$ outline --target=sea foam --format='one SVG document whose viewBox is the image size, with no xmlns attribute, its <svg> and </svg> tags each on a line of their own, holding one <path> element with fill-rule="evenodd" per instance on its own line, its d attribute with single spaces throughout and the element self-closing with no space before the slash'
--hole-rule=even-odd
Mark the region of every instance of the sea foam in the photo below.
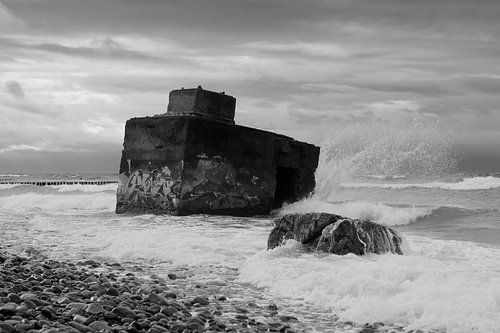
<svg viewBox="0 0 500 333">
<path fill-rule="evenodd" d="M 101 247 L 100 255 L 121 260 L 141 260 L 166 261 L 178 265 L 206 265 L 217 264 L 235 268 L 239 267 L 249 256 L 266 247 L 267 237 L 270 227 L 269 221 L 264 225 L 260 225 L 251 220 L 247 220 L 248 227 L 244 227 L 240 224 L 224 224 L 228 221 L 234 221 L 234 218 L 200 216 L 184 217 L 143 215 L 130 220 L 130 225 L 114 232 L 98 235 L 93 241 Z M 148 228 L 140 228 L 141 220 L 148 224 Z M 154 227 L 149 224 L 155 220 Z"/>
<path fill-rule="evenodd" d="M 109 183 L 111 184 L 97 185 L 86 185 L 82 184 L 64 185 L 59 185 L 49 186 L 52 188 L 56 189 L 60 192 L 71 192 L 75 191 L 86 192 L 95 192 L 112 191 L 116 191 L 117 189 L 118 184 L 116 183 Z"/>
<path fill-rule="evenodd" d="M 456 161 L 451 153 L 451 143 L 446 133 L 435 124 L 429 124 L 416 122 L 398 126 L 383 123 L 363 124 L 354 124 L 332 132 L 326 138 L 322 144 L 319 164 L 316 173 L 316 181 L 315 196 L 322 199 L 327 200 L 331 194 L 339 189 L 340 185 L 360 177 L 371 177 L 379 175 L 398 175 L 390 178 L 417 177 L 425 175 L 436 175 L 446 173 L 455 167 Z"/>
<path fill-rule="evenodd" d="M 20 184 L 0 184 L 0 190 L 2 190 L 14 188 L 22 185 Z"/>
<path fill-rule="evenodd" d="M 432 213 L 433 209 L 428 207 L 401 207 L 391 206 L 380 203 L 373 203 L 365 201 L 359 201 L 336 203 L 330 203 L 314 198 L 310 198 L 294 203 L 285 206 L 281 209 L 280 214 L 317 212 L 323 212 L 341 215 L 346 217 L 360 219 L 367 219 L 379 223 L 387 225 L 404 225 L 415 221 Z"/>
<path fill-rule="evenodd" d="M 404 255 L 373 255 L 362 257 L 351 255 L 342 256 L 308 253 L 296 242 L 290 240 L 285 246 L 268 251 L 262 251 L 250 258 L 240 270 L 240 281 L 254 284 L 277 296 L 290 298 L 296 302 L 305 302 L 327 307 L 343 320 L 360 323 L 375 322 L 404 325 L 408 329 L 436 329 L 451 333 L 481 332 L 486 333 L 497 332 L 500 325 L 500 250 L 490 249 L 464 242 L 431 240 L 414 236 L 409 238 L 414 254 Z"/>
<path fill-rule="evenodd" d="M 39 210 L 51 212 L 75 211 L 75 210 L 87 212 L 92 211 L 113 211 L 116 201 L 115 194 L 103 192 L 84 194 L 85 193 L 68 195 L 64 194 L 49 194 L 33 192 L 16 194 L 5 196 L 0 196 L 0 209 L 14 211 L 22 213 L 28 211 Z"/>
<path fill-rule="evenodd" d="M 439 182 L 417 183 L 369 183 L 365 182 L 359 183 L 345 183 L 341 184 L 342 187 L 351 188 L 373 188 L 398 189 L 418 188 L 431 189 L 454 190 L 460 191 L 475 190 L 485 190 L 497 188 L 500 188 L 500 178 L 491 176 L 487 176 L 485 177 L 475 177 L 465 178 L 458 182 Z"/>
</svg>

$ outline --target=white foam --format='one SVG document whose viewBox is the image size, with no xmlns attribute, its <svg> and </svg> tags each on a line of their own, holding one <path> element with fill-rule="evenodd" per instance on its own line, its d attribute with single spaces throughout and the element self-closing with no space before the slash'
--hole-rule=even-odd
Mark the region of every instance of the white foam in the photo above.
<svg viewBox="0 0 500 333">
<path fill-rule="evenodd" d="M 86 192 L 95 192 L 112 191 L 116 191 L 117 189 L 118 184 L 116 183 L 109 183 L 111 184 L 97 185 L 86 185 L 82 184 L 64 185 L 59 185 L 49 186 L 52 188 L 56 189 L 60 192 L 71 192 L 75 191 Z"/>
<path fill-rule="evenodd" d="M 185 217 L 164 216 L 160 217 L 144 216 L 140 218 L 157 220 L 158 224 L 154 228 L 138 229 L 135 225 L 98 236 L 96 242 L 102 244 L 101 255 L 110 257 L 120 260 L 138 260 L 145 259 L 159 261 L 166 261 L 182 265 L 204 265 L 217 264 L 232 267 L 238 267 L 249 257 L 266 246 L 269 227 L 260 227 L 246 228 L 226 226 L 222 228 L 216 225 L 221 221 L 209 222 L 210 218 L 199 216 Z"/>
<path fill-rule="evenodd" d="M 398 207 L 390 206 L 380 203 L 373 203 L 365 201 L 358 201 L 338 203 L 331 203 L 320 200 L 313 198 L 307 199 L 284 206 L 280 212 L 281 214 L 296 213 L 321 212 L 336 214 L 351 218 L 372 220 L 372 221 L 387 225 L 404 225 L 413 222 L 419 218 L 426 216 L 432 213 L 432 209 L 428 207 Z"/>
<path fill-rule="evenodd" d="M 367 175 L 366 178 L 370 178 L 386 180 L 389 179 L 399 179 L 406 178 L 406 176 L 402 175 Z"/>
<path fill-rule="evenodd" d="M 113 211 L 115 206 L 116 200 L 115 194 L 107 193 L 103 192 L 99 193 L 85 194 L 74 194 L 68 195 L 64 194 L 46 194 L 31 192 L 18 194 L 0 197 L 0 209 L 21 212 L 37 210 L 48 211 L 72 211 L 76 210 L 87 211 Z"/>
<path fill-rule="evenodd" d="M 267 251 L 262 251 L 250 258 L 240 270 L 240 280 L 265 288 L 273 294 L 330 308 L 343 319 L 361 324 L 368 322 L 380 322 L 405 325 L 408 329 L 437 329 L 450 333 L 482 332 L 487 333 L 499 332 L 500 322 L 500 250 L 490 249 L 464 242 L 438 241 L 415 237 L 408 237 L 413 251 L 413 255 L 377 255 L 361 257 L 350 255 L 342 256 L 305 253 L 297 242 L 289 241 L 286 246 Z"/>
<path fill-rule="evenodd" d="M 109 183 L 111 184 L 95 185 L 74 184 L 72 185 L 55 185 L 45 186 L 45 188 L 49 188 L 57 190 L 59 192 L 73 192 L 77 191 L 84 192 L 95 192 L 112 191 L 116 191 L 118 184 L 116 183 Z M 15 187 L 24 186 L 28 187 L 30 186 L 34 186 L 36 185 L 22 184 L 0 184 L 0 190 L 10 189 Z"/>
<path fill-rule="evenodd" d="M 476 177 L 466 178 L 458 182 L 440 182 L 418 183 L 400 183 L 396 184 L 384 183 L 346 183 L 340 184 L 344 187 L 353 188 L 377 188 L 396 189 L 419 188 L 433 189 L 454 190 L 464 191 L 467 190 L 485 190 L 489 189 L 500 188 L 500 178 L 491 176 L 485 177 Z"/>
<path fill-rule="evenodd" d="M 0 184 L 0 190 L 4 190 L 14 188 L 18 186 L 22 186 L 19 184 Z"/>
</svg>

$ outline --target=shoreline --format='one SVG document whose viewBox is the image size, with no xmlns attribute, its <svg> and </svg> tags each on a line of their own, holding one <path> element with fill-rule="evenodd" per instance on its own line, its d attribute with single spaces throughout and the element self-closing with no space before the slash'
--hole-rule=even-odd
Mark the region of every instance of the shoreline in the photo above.
<svg viewBox="0 0 500 333">
<path fill-rule="evenodd" d="M 75 261 L 55 260 L 40 256 L 37 250 L 27 251 L 28 256 L 14 254 L 0 247 L 0 328 L 0 332 L 146 332 L 154 333 L 169 332 L 300 332 L 308 330 L 294 316 L 280 315 L 278 307 L 274 304 L 258 304 L 250 302 L 244 306 L 234 304 L 225 295 L 218 293 L 215 286 L 195 282 L 173 273 L 164 278 L 154 274 L 148 275 L 143 266 L 127 267 L 117 262 L 108 261 L 85 260 Z"/>
</svg>

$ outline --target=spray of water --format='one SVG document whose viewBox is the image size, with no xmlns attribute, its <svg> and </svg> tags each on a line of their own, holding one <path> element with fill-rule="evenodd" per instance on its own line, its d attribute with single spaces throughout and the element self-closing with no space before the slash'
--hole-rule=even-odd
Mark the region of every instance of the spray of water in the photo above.
<svg viewBox="0 0 500 333">
<path fill-rule="evenodd" d="M 356 178 L 374 175 L 416 177 L 441 175 L 455 168 L 456 162 L 452 152 L 450 136 L 446 134 L 437 123 L 413 122 L 397 125 L 385 123 L 365 124 L 356 124 L 334 131 L 327 136 L 321 147 L 320 162 L 316 174 L 317 185 L 315 191 L 316 198 L 325 200 L 329 193 L 338 189 L 341 183 L 351 181 Z"/>
</svg>

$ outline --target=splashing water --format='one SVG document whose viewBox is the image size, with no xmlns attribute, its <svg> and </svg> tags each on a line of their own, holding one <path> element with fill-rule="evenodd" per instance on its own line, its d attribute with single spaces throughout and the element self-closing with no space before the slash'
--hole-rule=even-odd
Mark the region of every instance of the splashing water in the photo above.
<svg viewBox="0 0 500 333">
<path fill-rule="evenodd" d="M 402 175 L 409 177 L 439 175 L 454 169 L 456 165 L 456 161 L 451 151 L 451 144 L 448 135 L 434 123 L 417 123 L 405 124 L 396 127 L 386 123 L 366 124 L 355 124 L 333 132 L 327 136 L 321 147 L 321 154 L 316 176 L 317 183 L 315 191 L 315 196 L 320 199 L 326 199 L 330 193 L 338 189 L 340 184 L 358 177 L 365 177 L 371 175 Z"/>
</svg>

